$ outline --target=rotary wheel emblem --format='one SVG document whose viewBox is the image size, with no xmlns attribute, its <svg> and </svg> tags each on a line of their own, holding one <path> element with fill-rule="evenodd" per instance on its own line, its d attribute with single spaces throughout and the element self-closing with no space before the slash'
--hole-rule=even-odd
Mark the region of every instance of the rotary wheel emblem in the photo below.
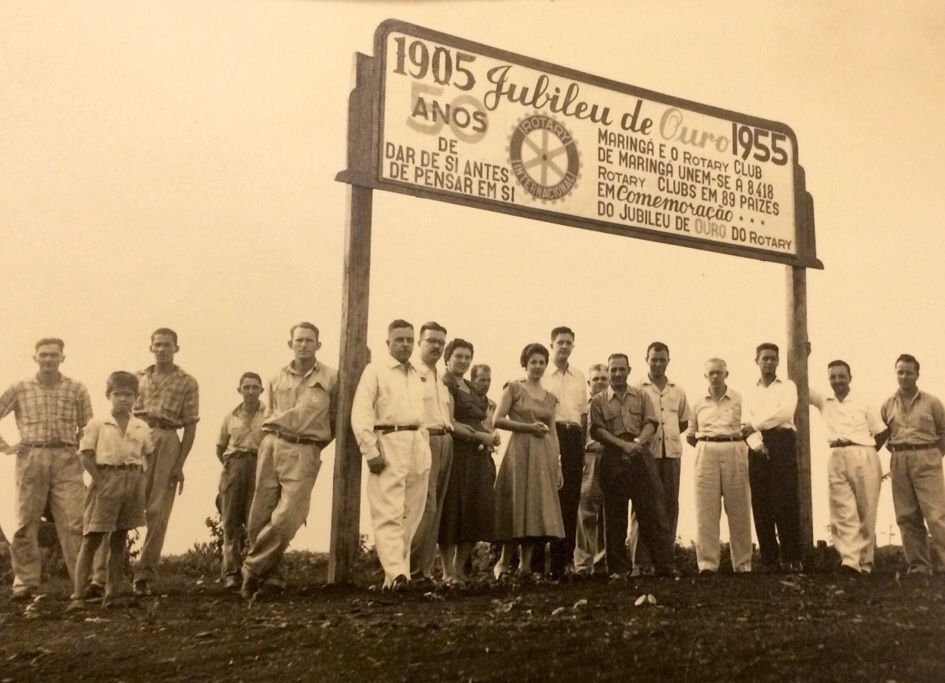
<svg viewBox="0 0 945 683">
<path fill-rule="evenodd" d="M 569 194 L 578 181 L 581 163 L 576 143 L 566 127 L 551 117 L 536 113 L 527 116 L 517 123 L 510 136 L 508 151 L 513 172 L 525 191 L 542 202 L 554 202 L 562 199 Z"/>
</svg>

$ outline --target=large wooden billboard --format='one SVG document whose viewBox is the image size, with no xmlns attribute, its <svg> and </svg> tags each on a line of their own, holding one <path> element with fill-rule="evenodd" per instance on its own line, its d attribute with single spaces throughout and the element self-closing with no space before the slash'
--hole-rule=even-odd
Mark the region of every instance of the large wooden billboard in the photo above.
<svg viewBox="0 0 945 683">
<path fill-rule="evenodd" d="M 330 582 L 349 581 L 358 547 L 362 458 L 348 426 L 354 390 L 365 365 L 374 188 L 581 228 L 785 264 L 787 276 L 788 374 L 798 385 L 798 457 L 803 541 L 812 547 L 807 369 L 806 268 L 823 268 L 816 256 L 812 199 L 806 188 L 795 135 L 787 125 L 677 98 L 597 77 L 396 20 L 387 20 L 375 32 L 375 56 L 356 55 L 356 84 L 349 99 L 348 166 L 336 179 L 350 185 L 342 306 L 339 403 L 329 575 Z"/>
<path fill-rule="evenodd" d="M 787 125 L 688 101 L 601 78 L 395 20 L 382 23 L 375 34 L 374 79 L 379 97 L 370 184 L 375 187 L 588 229 L 806 267 L 822 267 L 815 254 L 811 199 L 805 188 L 796 137 Z"/>
</svg>

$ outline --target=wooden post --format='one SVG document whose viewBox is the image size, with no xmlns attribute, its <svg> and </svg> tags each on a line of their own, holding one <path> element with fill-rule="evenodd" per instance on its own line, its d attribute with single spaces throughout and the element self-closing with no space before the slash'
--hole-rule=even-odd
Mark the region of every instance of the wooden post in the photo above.
<svg viewBox="0 0 945 683">
<path fill-rule="evenodd" d="M 338 179 L 350 184 L 348 191 L 348 212 L 342 293 L 341 337 L 339 369 L 340 380 L 339 384 L 328 579 L 329 584 L 351 582 L 359 547 L 362 457 L 350 426 L 351 411 L 354 394 L 362 372 L 368 361 L 367 334 L 368 322 L 373 198 L 373 190 L 369 181 L 372 159 L 375 106 L 374 97 L 373 60 L 362 54 L 356 54 L 356 85 L 349 98 L 348 172 L 340 173 Z"/>
<path fill-rule="evenodd" d="M 798 491 L 799 497 L 801 542 L 805 559 L 809 560 L 813 550 L 812 494 L 811 489 L 811 455 L 809 399 L 808 347 L 806 277 L 805 267 L 787 266 L 786 271 L 787 277 L 788 375 L 797 385 L 798 403 L 795 415 L 795 424 L 797 428 Z"/>
</svg>

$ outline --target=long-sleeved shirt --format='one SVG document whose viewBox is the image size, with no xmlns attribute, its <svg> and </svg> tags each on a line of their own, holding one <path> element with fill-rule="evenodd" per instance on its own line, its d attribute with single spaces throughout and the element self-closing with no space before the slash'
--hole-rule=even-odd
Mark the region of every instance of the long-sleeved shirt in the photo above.
<svg viewBox="0 0 945 683">
<path fill-rule="evenodd" d="M 291 436 L 329 442 L 334 438 L 337 408 L 338 372 L 318 361 L 303 375 L 297 372 L 294 361 L 280 371 L 269 384 L 268 391 L 270 410 L 263 423 L 263 429 L 275 431 Z"/>
<path fill-rule="evenodd" d="M 890 429 L 889 446 L 908 444 L 916 445 L 927 444 L 931 447 L 936 446 L 945 453 L 945 410 L 940 400 L 934 396 L 920 390 L 910 401 L 905 402 L 899 392 L 888 398 L 881 408 L 881 416 L 884 422 Z"/>
<path fill-rule="evenodd" d="M 766 387 L 760 379 L 747 396 L 745 411 L 747 421 L 755 431 L 746 440 L 751 449 L 759 449 L 763 442 L 761 432 L 772 428 L 784 428 L 795 430 L 794 417 L 797 406 L 797 388 L 793 381 L 776 379 Z"/>
<path fill-rule="evenodd" d="M 659 423 L 656 434 L 648 443 L 652 456 L 657 457 L 681 458 L 682 452 L 681 434 L 679 423 L 691 420 L 691 413 L 684 390 L 668 379 L 662 390 L 647 377 L 639 382 L 639 388 L 649 395 L 653 403 Z"/>
<path fill-rule="evenodd" d="M 726 437 L 739 436 L 742 422 L 742 399 L 741 394 L 727 386 L 726 390 L 720 399 L 716 400 L 708 390 L 695 401 L 692 412 L 692 418 L 688 424 L 687 434 L 697 437 Z"/>
<path fill-rule="evenodd" d="M 588 414 L 587 383 L 583 374 L 580 370 L 569 365 L 564 371 L 556 367 L 550 372 L 546 372 L 541 381 L 542 387 L 554 395 L 558 401 L 555 412 L 555 422 L 581 424 L 583 416 Z"/>
<path fill-rule="evenodd" d="M 217 444 L 218 448 L 223 448 L 223 458 L 237 451 L 250 452 L 258 452 L 260 444 L 264 435 L 262 429 L 266 416 L 266 411 L 262 405 L 251 416 L 244 412 L 242 403 L 224 417 L 224 419 Z"/>
<path fill-rule="evenodd" d="M 423 426 L 429 429 L 452 429 L 451 406 L 452 399 L 448 389 L 443 380 L 443 375 L 421 362 L 416 367 L 423 385 L 424 396 L 425 416 Z"/>
<path fill-rule="evenodd" d="M 375 428 L 380 425 L 391 426 L 422 426 L 426 417 L 423 386 L 419 372 L 409 361 L 402 364 L 391 356 L 382 361 L 369 363 L 364 369 L 354 396 L 351 415 L 351 424 L 354 435 L 364 458 L 369 460 L 379 455 L 378 438 Z"/>
<path fill-rule="evenodd" d="M 134 415 L 150 423 L 158 422 L 170 428 L 180 428 L 199 422 L 199 391 L 197 381 L 190 375 L 175 365 L 173 372 L 167 375 L 155 373 L 156 367 L 153 365 L 138 373 L 139 383 L 139 391 L 132 411 Z"/>
<path fill-rule="evenodd" d="M 50 387 L 43 385 L 37 376 L 17 383 L 8 388 L 0 397 L 0 419 L 13 411 L 21 441 L 25 443 L 61 443 L 67 445 L 77 445 L 79 432 L 88 423 L 92 416 L 91 402 L 87 388 L 82 384 L 60 374 L 58 384 Z M 0 449 L 8 449 L 8 445 L 0 436 Z"/>
<path fill-rule="evenodd" d="M 874 446 L 876 442 L 874 437 L 887 429 L 876 406 L 864 400 L 852 390 L 841 400 L 834 395 L 823 395 L 814 391 L 810 391 L 810 402 L 819 409 L 823 418 L 828 442 L 841 440 L 864 446 Z"/>
</svg>

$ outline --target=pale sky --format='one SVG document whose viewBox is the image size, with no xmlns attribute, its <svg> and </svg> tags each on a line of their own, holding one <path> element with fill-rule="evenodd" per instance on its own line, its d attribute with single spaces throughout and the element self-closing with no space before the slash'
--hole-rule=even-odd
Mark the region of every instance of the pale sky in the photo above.
<svg viewBox="0 0 945 683">
<path fill-rule="evenodd" d="M 40 336 L 62 336 L 66 342 L 64 373 L 87 384 L 98 415 L 109 410 L 103 389 L 108 372 L 150 365 L 149 332 L 168 325 L 180 334 L 179 364 L 200 381 L 202 418 L 164 551 L 180 552 L 208 536 L 202 520 L 212 512 L 219 468 L 213 448 L 223 415 L 237 404 L 236 381 L 245 369 L 271 377 L 292 358 L 285 344 L 291 324 L 308 319 L 322 328 L 321 361 L 338 367 L 344 235 L 349 188 L 333 179 L 346 165 L 347 104 L 355 52 L 372 54 L 374 29 L 386 18 L 395 18 L 600 77 L 790 125 L 815 205 L 818 254 L 826 270 L 808 272 L 812 386 L 827 390 L 825 363 L 839 357 L 853 365 L 853 386 L 877 403 L 895 391 L 894 358 L 909 351 L 923 363 L 919 387 L 945 397 L 944 326 L 937 299 L 945 280 L 933 254 L 945 252 L 942 123 L 945 119 L 945 5 L 939 2 L 549 1 L 435 2 L 0 2 L 0 237 L 5 263 L 0 311 L 0 386 L 34 374 L 33 345 Z M 639 380 L 646 344 L 659 339 L 671 347 L 669 375 L 693 397 L 705 388 L 701 364 L 712 355 L 729 360 L 731 386 L 742 391 L 755 381 L 754 346 L 769 339 L 786 347 L 785 266 L 616 236 L 375 191 L 369 341 L 382 354 L 387 322 L 436 320 L 476 346 L 475 361 L 492 364 L 496 399 L 503 381 L 520 376 L 517 360 L 521 348 L 564 323 L 578 332 L 573 362 L 584 369 L 615 351 L 627 352 Z M 328 548 L 333 448 L 327 449 L 313 495 L 312 513 L 292 547 Z M 814 535 L 827 538 L 826 446 L 817 414 L 812 417 Z M 694 534 L 692 450 L 685 448 L 679 533 L 687 544 Z M 12 534 L 13 458 L 0 458 L 0 524 Z M 877 538 L 885 544 L 894 519 L 888 483 L 883 487 Z M 9 442 L 17 439 L 12 415 L 0 422 L 0 431 Z"/>
</svg>

